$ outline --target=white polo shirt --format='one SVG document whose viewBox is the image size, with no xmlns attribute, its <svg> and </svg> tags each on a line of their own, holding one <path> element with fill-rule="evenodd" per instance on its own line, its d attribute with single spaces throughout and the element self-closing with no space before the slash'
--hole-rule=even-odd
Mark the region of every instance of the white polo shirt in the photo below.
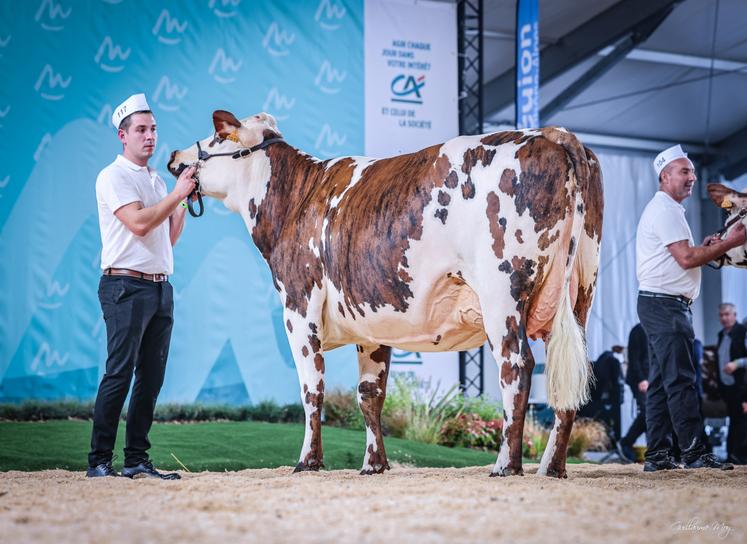
<svg viewBox="0 0 747 544">
<path fill-rule="evenodd" d="M 135 202 L 142 202 L 144 207 L 151 207 L 168 195 L 165 183 L 153 168 L 139 166 L 119 154 L 115 161 L 101 171 L 96 179 L 96 191 L 100 229 L 102 244 L 101 268 L 125 268 L 145 273 L 154 274 L 158 273 L 171 275 L 173 271 L 173 253 L 169 235 L 170 229 L 168 219 L 145 236 L 136 236 L 113 213 L 123 206 Z"/>
<path fill-rule="evenodd" d="M 685 217 L 685 208 L 663 191 L 658 191 L 646 207 L 640 219 L 637 230 L 636 251 L 637 276 L 640 290 L 684 296 L 694 300 L 699 295 L 701 279 L 700 266 L 685 270 L 679 265 L 667 248 L 668 244 L 687 239 L 691 246 L 694 245 L 691 231 Z"/>
</svg>

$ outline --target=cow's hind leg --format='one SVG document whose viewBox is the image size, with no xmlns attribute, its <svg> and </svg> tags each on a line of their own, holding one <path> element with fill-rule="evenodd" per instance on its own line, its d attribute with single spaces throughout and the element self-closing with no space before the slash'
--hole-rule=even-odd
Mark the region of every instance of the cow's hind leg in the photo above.
<svg viewBox="0 0 747 544">
<path fill-rule="evenodd" d="M 358 402 L 364 418 L 366 429 L 366 446 L 361 474 L 374 474 L 381 473 L 390 468 L 384 447 L 381 423 L 381 414 L 386 395 L 386 387 L 391 355 L 391 348 L 383 345 L 375 346 L 364 346 L 358 345 L 359 371 Z"/>
<path fill-rule="evenodd" d="M 575 416 L 575 410 L 557 411 L 555 417 L 555 421 L 539 466 L 538 474 L 559 478 L 567 478 L 566 466 L 567 450 L 571 432 Z"/>
<path fill-rule="evenodd" d="M 325 363 L 319 335 L 320 323 L 301 318 L 297 314 L 290 316 L 286 311 L 286 325 L 289 331 L 288 336 L 290 340 L 301 388 L 301 398 L 305 414 L 305 432 L 303 444 L 299 460 L 294 472 L 309 471 L 317 471 L 324 467 L 321 431 L 321 415 L 323 404 L 325 386 L 324 379 Z"/>
</svg>

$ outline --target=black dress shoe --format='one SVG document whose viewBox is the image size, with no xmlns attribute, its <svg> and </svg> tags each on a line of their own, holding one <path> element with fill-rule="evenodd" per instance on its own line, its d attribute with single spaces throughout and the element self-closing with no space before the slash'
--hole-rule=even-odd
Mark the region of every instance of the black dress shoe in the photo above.
<svg viewBox="0 0 747 544">
<path fill-rule="evenodd" d="M 140 475 L 147 477 L 156 478 L 167 480 L 177 480 L 182 478 L 178 473 L 161 473 L 156 470 L 150 461 L 145 461 L 135 466 L 129 467 L 124 467 L 122 471 L 122 476 L 133 478 Z"/>
<path fill-rule="evenodd" d="M 670 458 L 666 458 L 666 459 L 654 461 L 650 460 L 646 460 L 643 467 L 644 472 L 653 472 L 663 470 L 670 470 L 682 468 Z"/>
<path fill-rule="evenodd" d="M 713 468 L 723 470 L 734 470 L 734 465 L 727 462 L 721 462 L 714 454 L 706 453 L 696 458 L 696 459 L 685 464 L 685 469 L 709 468 Z"/>
<path fill-rule="evenodd" d="M 93 477 L 108 477 L 106 476 L 116 477 L 120 475 L 114 470 L 112 466 L 111 461 L 104 463 L 102 463 L 94 467 L 89 467 L 87 470 L 86 476 L 90 478 Z"/>
</svg>

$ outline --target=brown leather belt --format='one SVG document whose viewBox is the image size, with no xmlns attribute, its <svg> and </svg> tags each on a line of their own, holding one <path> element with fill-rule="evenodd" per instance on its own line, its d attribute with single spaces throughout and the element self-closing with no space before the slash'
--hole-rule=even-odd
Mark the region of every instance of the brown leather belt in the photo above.
<svg viewBox="0 0 747 544">
<path fill-rule="evenodd" d="M 112 268 L 108 268 L 103 271 L 103 275 L 116 276 L 125 276 L 132 277 L 154 282 L 164 282 L 168 280 L 168 275 L 164 274 L 150 274 L 128 269 Z"/>
</svg>

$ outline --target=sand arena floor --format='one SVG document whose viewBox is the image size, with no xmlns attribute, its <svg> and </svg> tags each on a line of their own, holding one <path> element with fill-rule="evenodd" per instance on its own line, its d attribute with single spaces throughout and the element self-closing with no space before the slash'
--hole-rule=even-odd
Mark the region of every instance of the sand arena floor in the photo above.
<svg viewBox="0 0 747 544">
<path fill-rule="evenodd" d="M 87 480 L 82 473 L 59 471 L 0 473 L 0 539 L 3 543 L 114 542 L 220 542 L 307 543 L 326 542 L 441 542 L 445 543 L 466 542 L 745 542 L 747 531 L 747 466 L 728 472 L 704 470 L 643 474 L 641 466 L 601 465 L 570 465 L 568 480 L 561 481 L 535 475 L 537 465 L 527 465 L 525 477 L 488 478 L 489 467 L 458 469 L 421 469 L 398 466 L 383 476 L 363 477 L 352 471 L 291 474 L 291 467 L 226 473 L 184 473 L 182 481 L 108 479 Z"/>
</svg>

